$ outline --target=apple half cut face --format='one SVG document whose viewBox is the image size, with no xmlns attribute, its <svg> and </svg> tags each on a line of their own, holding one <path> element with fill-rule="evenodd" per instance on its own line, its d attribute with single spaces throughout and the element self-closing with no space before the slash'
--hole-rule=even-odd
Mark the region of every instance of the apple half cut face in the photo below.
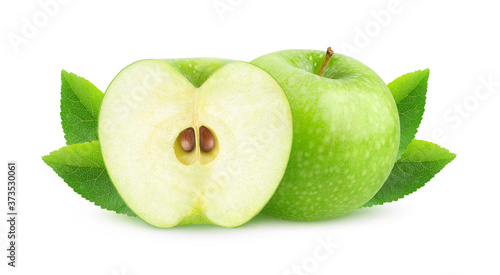
<svg viewBox="0 0 500 275">
<path fill-rule="evenodd" d="M 107 89 L 101 105 L 99 120 L 99 137 L 102 153 L 110 178 L 126 203 L 138 216 L 151 225 L 164 228 L 186 224 L 215 224 L 227 227 L 234 227 L 244 224 L 259 212 L 269 200 L 278 186 L 286 168 L 292 144 L 292 121 L 290 108 L 286 96 L 278 84 L 268 73 L 249 63 L 217 59 L 202 58 L 198 59 L 159 60 L 142 60 L 129 65 L 116 76 Z"/>
</svg>

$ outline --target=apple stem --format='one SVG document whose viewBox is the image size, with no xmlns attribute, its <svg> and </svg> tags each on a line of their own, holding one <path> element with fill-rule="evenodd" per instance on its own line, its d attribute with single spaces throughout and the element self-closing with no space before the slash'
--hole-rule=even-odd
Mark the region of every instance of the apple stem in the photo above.
<svg viewBox="0 0 500 275">
<path fill-rule="evenodd" d="M 320 68 L 317 73 L 319 76 L 323 76 L 325 70 L 334 52 L 333 51 L 331 48 L 332 47 L 328 47 L 323 61 Z"/>
</svg>

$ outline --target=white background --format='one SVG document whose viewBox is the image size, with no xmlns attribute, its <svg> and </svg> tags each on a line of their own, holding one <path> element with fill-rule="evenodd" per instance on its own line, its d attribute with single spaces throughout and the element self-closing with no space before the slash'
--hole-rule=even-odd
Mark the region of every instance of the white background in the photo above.
<svg viewBox="0 0 500 275">
<path fill-rule="evenodd" d="M 2 1 L 0 7 L 1 163 L 16 159 L 19 163 L 20 208 L 18 269 L 6 267 L 6 222 L 1 223 L 0 274 L 293 274 L 293 268 L 300 268 L 304 274 L 499 274 L 500 244 L 499 170 L 500 140 L 500 86 L 484 87 L 481 78 L 500 82 L 499 5 L 494 1 L 395 1 L 397 9 L 389 8 L 391 0 L 335 1 L 207 0 L 203 1 L 67 1 L 44 22 L 42 13 L 46 13 L 40 4 L 50 0 L 31 1 Z M 421 190 L 399 202 L 357 211 L 333 220 L 304 223 L 283 221 L 261 215 L 240 228 L 228 229 L 211 226 L 186 226 L 170 229 L 157 229 L 138 220 L 102 210 L 75 194 L 39 157 L 65 145 L 59 114 L 60 72 L 63 68 L 87 78 L 103 91 L 121 68 L 136 60 L 147 58 L 220 57 L 249 61 L 261 55 L 282 49 L 305 48 L 325 50 L 330 45 L 338 52 L 348 54 L 360 60 L 373 69 L 387 82 L 407 72 L 429 67 L 431 71 L 425 115 L 417 137 L 436 142 L 458 154 L 457 158 Z M 21 30 L 27 21 L 39 24 L 38 32 L 20 45 L 13 45 L 8 38 L 14 35 L 23 36 Z M 322 253 L 318 240 L 335 242 L 332 253 L 319 258 L 315 250 Z M 5 180 L 1 180 L 0 209 L 5 212 Z M 226 12 L 218 11 L 213 5 L 231 7 Z M 442 131 L 445 136 L 437 137 L 436 131 Z"/>
</svg>

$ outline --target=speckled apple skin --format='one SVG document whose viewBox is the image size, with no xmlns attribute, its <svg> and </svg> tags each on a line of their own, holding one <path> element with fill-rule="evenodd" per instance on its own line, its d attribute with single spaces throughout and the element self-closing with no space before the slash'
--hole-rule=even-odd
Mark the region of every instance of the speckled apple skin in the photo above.
<svg viewBox="0 0 500 275">
<path fill-rule="evenodd" d="M 304 221 L 325 220 L 345 214 L 359 208 L 374 196 L 388 178 L 396 159 L 400 136 L 399 116 L 395 102 L 387 86 L 375 72 L 357 60 L 340 54 L 334 54 L 325 71 L 324 77 L 316 75 L 325 55 L 324 51 L 302 50 L 290 50 L 277 52 L 260 57 L 251 62 L 265 70 L 273 76 L 285 91 L 291 107 L 293 122 L 293 141 L 291 154 L 285 174 L 277 190 L 263 211 L 272 216 L 282 219 Z"/>
</svg>

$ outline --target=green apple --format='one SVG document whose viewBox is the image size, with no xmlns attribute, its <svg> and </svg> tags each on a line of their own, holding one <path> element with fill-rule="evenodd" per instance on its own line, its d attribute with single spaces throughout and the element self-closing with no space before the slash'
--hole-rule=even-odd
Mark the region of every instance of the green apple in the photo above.
<svg viewBox="0 0 500 275">
<path fill-rule="evenodd" d="M 395 102 L 387 86 L 376 73 L 357 60 L 340 54 L 334 54 L 326 67 L 322 65 L 326 54 L 322 51 L 308 50 L 289 50 L 272 53 L 258 58 L 250 62 L 269 72 L 279 83 L 287 95 L 293 116 L 293 145 L 287 169 L 281 183 L 273 197 L 264 209 L 265 213 L 279 218 L 291 220 L 323 220 L 342 215 L 357 209 L 373 197 L 388 177 L 394 164 L 399 144 L 399 117 Z M 317 73 L 322 66 L 325 73 L 321 76 Z"/>
<path fill-rule="evenodd" d="M 138 216 L 151 225 L 164 228 L 178 225 L 207 223 L 230 227 L 238 226 L 248 221 L 264 207 L 278 186 L 285 171 L 291 149 L 293 132 L 290 108 L 285 94 L 277 82 L 265 71 L 249 63 L 217 59 L 195 59 L 163 60 L 142 60 L 129 65 L 117 75 L 106 90 L 100 110 L 98 132 L 103 158 L 112 182 L 126 203 Z"/>
</svg>

